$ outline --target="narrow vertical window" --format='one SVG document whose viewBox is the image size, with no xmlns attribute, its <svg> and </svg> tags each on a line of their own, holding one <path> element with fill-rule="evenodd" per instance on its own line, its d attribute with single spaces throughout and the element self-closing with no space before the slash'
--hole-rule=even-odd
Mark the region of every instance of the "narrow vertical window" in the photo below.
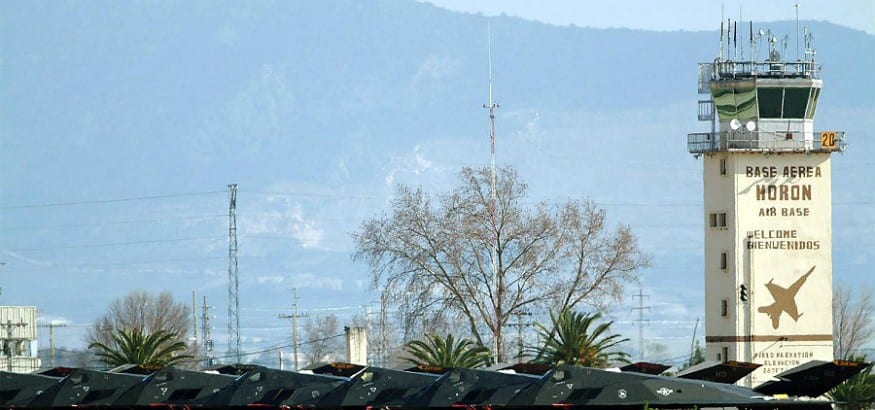
<svg viewBox="0 0 875 410">
<path fill-rule="evenodd" d="M 727 173 L 727 162 L 726 158 L 721 158 L 719 162 L 719 169 L 720 175 L 726 175 Z"/>
<path fill-rule="evenodd" d="M 721 300 L 721 316 L 725 317 L 728 316 L 728 302 L 726 299 L 722 299 L 724 300 Z"/>
<path fill-rule="evenodd" d="M 722 352 L 723 360 L 721 361 L 725 362 L 728 361 L 728 347 L 722 347 Z"/>
<path fill-rule="evenodd" d="M 710 225 L 712 228 L 717 227 L 717 222 L 718 222 L 716 213 L 712 213 L 709 215 L 710 219 Z"/>
<path fill-rule="evenodd" d="M 720 269 L 725 270 L 727 269 L 728 260 L 726 252 L 722 252 L 720 256 Z"/>
<path fill-rule="evenodd" d="M 717 226 L 720 227 L 726 227 L 727 225 L 726 217 L 726 213 L 719 213 L 718 215 L 718 219 Z"/>
</svg>

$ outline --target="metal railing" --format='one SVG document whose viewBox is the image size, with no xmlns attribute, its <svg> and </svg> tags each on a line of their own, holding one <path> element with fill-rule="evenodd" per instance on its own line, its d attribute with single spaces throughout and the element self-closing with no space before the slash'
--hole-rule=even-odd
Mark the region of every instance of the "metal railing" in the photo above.
<svg viewBox="0 0 875 410">
<path fill-rule="evenodd" d="M 725 78 L 752 77 L 766 77 L 770 76 L 781 77 L 793 77 L 816 78 L 820 78 L 820 68 L 815 61 L 738 61 L 724 60 L 711 63 L 702 63 L 712 65 L 711 71 L 712 79 Z"/>
<path fill-rule="evenodd" d="M 832 131 L 816 132 L 812 134 L 813 138 L 805 140 L 802 132 L 795 132 L 741 131 L 714 132 L 708 132 L 688 134 L 688 149 L 691 154 L 698 154 L 720 152 L 843 152 L 846 144 L 844 131 Z"/>
</svg>

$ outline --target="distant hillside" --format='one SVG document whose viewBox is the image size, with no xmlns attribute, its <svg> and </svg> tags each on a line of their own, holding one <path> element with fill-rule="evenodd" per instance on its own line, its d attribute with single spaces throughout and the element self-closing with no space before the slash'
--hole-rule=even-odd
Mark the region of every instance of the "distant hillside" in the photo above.
<svg viewBox="0 0 875 410">
<path fill-rule="evenodd" d="M 276 309 L 290 307 L 290 288 L 300 287 L 304 306 L 350 308 L 346 313 L 368 315 L 362 306 L 374 303 L 366 266 L 352 261 L 350 234 L 363 220 L 383 213 L 396 183 L 416 184 L 436 193 L 455 183 L 454 174 L 463 166 L 481 166 L 489 161 L 487 63 L 487 26 L 491 24 L 498 163 L 515 165 L 531 188 L 532 200 L 591 197 L 605 206 L 613 222 L 629 223 L 655 261 L 642 284 L 652 291 L 653 317 L 681 321 L 681 329 L 658 328 L 669 344 L 688 345 L 695 319 L 702 316 L 702 250 L 701 163 L 686 152 L 686 134 L 710 128 L 696 119 L 696 63 L 712 61 L 719 49 L 718 18 L 710 32 L 664 32 L 551 26 L 509 17 L 490 18 L 451 12 L 427 4 L 395 0 L 306 2 L 220 0 L 205 2 L 16 2 L 4 5 L 0 18 L 0 205 L 47 205 L 2 208 L 3 303 L 37 305 L 43 314 L 89 324 L 113 298 L 133 289 L 172 289 L 182 301 L 195 289 L 216 307 L 216 340 L 224 340 L 228 264 L 226 183 L 239 183 L 241 303 L 246 309 L 247 343 L 272 343 L 287 335 L 286 323 L 276 321 Z M 835 158 L 834 268 L 837 280 L 872 281 L 863 275 L 873 263 L 873 181 L 871 129 L 875 129 L 875 36 L 831 24 L 803 21 L 812 31 L 826 83 L 817 118 L 818 128 L 848 130 L 850 149 Z M 754 23 L 793 38 L 794 23 Z M 618 306 L 615 315 L 627 315 L 627 306 Z"/>
</svg>

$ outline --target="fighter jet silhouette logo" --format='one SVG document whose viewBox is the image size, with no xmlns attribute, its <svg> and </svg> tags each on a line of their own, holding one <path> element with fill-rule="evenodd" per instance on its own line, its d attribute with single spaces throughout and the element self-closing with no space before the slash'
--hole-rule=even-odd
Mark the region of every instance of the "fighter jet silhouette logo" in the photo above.
<svg viewBox="0 0 875 410">
<path fill-rule="evenodd" d="M 785 312 L 796 322 L 802 315 L 798 310 L 795 298 L 799 290 L 813 271 L 816 266 L 812 266 L 810 270 L 803 275 L 787 288 L 785 288 L 773 283 L 773 278 L 765 285 L 774 299 L 774 304 L 759 307 L 758 312 L 767 314 L 771 320 L 774 329 L 779 328 L 781 314 Z"/>
</svg>

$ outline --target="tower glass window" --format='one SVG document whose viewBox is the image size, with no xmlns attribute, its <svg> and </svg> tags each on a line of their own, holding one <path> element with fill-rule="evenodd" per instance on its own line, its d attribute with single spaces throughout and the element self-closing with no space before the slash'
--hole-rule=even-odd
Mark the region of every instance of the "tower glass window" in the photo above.
<svg viewBox="0 0 875 410">
<path fill-rule="evenodd" d="M 804 118 L 809 100 L 811 88 L 793 88 L 789 87 L 785 89 L 783 114 L 783 118 Z"/>
<path fill-rule="evenodd" d="M 819 96 L 819 89 L 813 89 L 810 87 L 761 87 L 757 89 L 758 109 L 759 118 L 785 118 L 792 119 L 813 118 L 813 108 L 809 109 L 809 106 L 816 104 L 816 98 L 815 94 Z"/>
<path fill-rule="evenodd" d="M 818 100 L 821 89 L 819 88 L 812 88 L 811 93 L 810 100 L 807 109 L 805 119 L 813 119 L 815 113 Z"/>
<path fill-rule="evenodd" d="M 759 118 L 781 118 L 783 94 L 783 88 L 758 88 L 757 93 L 759 113 Z"/>
</svg>

